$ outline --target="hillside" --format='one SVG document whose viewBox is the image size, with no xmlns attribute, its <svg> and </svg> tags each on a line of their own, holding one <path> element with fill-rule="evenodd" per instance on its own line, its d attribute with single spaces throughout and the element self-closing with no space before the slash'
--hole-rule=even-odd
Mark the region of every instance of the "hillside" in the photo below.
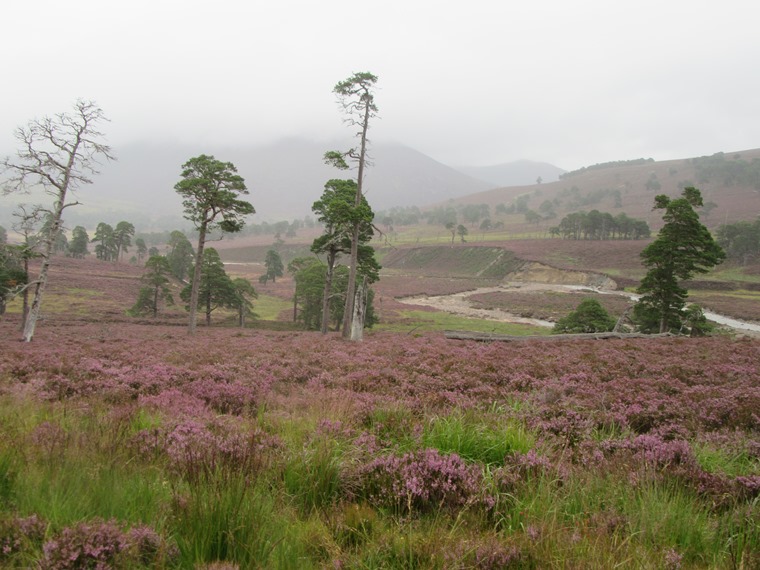
<svg viewBox="0 0 760 570">
<path fill-rule="evenodd" d="M 485 181 L 497 187 L 518 186 L 534 184 L 540 178 L 544 183 L 558 180 L 565 170 L 549 163 L 525 160 L 521 160 L 495 165 L 475 167 L 469 166 L 457 167 L 458 170 L 468 175 Z"/>
<path fill-rule="evenodd" d="M 244 178 L 250 194 L 249 199 L 256 209 L 255 222 L 300 218 L 311 213 L 311 205 L 320 197 L 326 180 L 355 176 L 355 172 L 344 172 L 325 165 L 322 158 L 326 150 L 350 148 L 353 142 L 320 143 L 302 139 L 286 139 L 270 145 L 227 148 L 189 146 L 177 143 L 157 144 L 138 144 L 114 149 L 118 160 L 102 165 L 100 175 L 94 178 L 93 184 L 82 188 L 77 197 L 82 205 L 67 211 L 67 226 L 83 225 L 92 229 L 101 221 L 112 223 L 128 218 L 139 228 L 159 228 L 184 227 L 181 200 L 173 189 L 180 177 L 181 165 L 190 158 L 202 154 L 211 154 L 220 160 L 232 162 Z M 491 188 L 492 184 L 466 175 L 406 146 L 377 143 L 371 147 L 372 166 L 368 171 L 365 183 L 368 198 L 376 211 L 395 206 L 417 205 L 464 196 Z M 0 206 L 0 224 L 10 228 L 12 207 L 16 200 L 30 201 L 29 197 L 14 196 Z"/>
<path fill-rule="evenodd" d="M 678 195 L 684 186 L 693 185 L 701 190 L 705 203 L 715 204 L 702 212 L 702 221 L 712 229 L 723 223 L 755 219 L 760 212 L 760 149 L 749 150 L 696 158 L 665 161 L 634 161 L 595 166 L 564 174 L 561 180 L 553 182 L 501 188 L 475 193 L 446 203 L 442 202 L 431 204 L 430 208 L 443 205 L 488 204 L 492 211 L 499 204 L 512 204 L 519 197 L 525 197 L 527 208 L 538 212 L 546 201 L 550 202 L 556 217 L 542 222 L 539 227 L 554 225 L 565 215 L 574 211 L 595 209 L 615 215 L 622 212 L 633 217 L 646 220 L 654 230 L 659 227 L 660 213 L 651 211 L 655 194 Z"/>
</svg>

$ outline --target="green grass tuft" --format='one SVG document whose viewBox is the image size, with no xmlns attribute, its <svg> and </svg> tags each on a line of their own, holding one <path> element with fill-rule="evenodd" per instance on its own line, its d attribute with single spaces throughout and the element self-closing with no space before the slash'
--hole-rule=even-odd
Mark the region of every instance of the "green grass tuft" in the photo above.
<svg viewBox="0 0 760 570">
<path fill-rule="evenodd" d="M 476 416 L 455 413 L 448 416 L 434 418 L 425 426 L 422 441 L 424 447 L 433 447 L 444 453 L 455 453 L 469 461 L 478 461 L 488 465 L 501 465 L 508 454 L 517 453 L 525 453 L 534 447 L 536 438 L 517 421 L 510 421 L 502 425 L 494 426 L 488 425 L 479 420 Z"/>
</svg>

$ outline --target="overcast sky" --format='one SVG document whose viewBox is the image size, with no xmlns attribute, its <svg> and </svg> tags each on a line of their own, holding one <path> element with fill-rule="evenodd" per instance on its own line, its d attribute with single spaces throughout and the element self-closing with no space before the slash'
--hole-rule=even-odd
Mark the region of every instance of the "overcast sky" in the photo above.
<svg viewBox="0 0 760 570">
<path fill-rule="evenodd" d="M 326 139 L 347 134 L 331 88 L 355 71 L 370 71 L 380 77 L 376 99 L 381 114 L 370 132 L 376 141 L 401 142 L 450 165 L 486 165 L 523 159 L 548 161 L 568 170 L 603 161 L 650 157 L 663 160 L 760 147 L 760 4 L 755 0 L 646 0 L 628 1 L 592 0 L 470 0 L 466 2 L 445 0 L 267 0 L 133 0 L 126 2 L 99 0 L 8 0 L 3 3 L 0 37 L 3 88 L 0 92 L 0 155 L 14 150 L 13 129 L 33 118 L 68 110 L 78 97 L 97 101 L 112 122 L 104 128 L 114 149 L 135 140 L 248 144 L 295 136 Z"/>
</svg>

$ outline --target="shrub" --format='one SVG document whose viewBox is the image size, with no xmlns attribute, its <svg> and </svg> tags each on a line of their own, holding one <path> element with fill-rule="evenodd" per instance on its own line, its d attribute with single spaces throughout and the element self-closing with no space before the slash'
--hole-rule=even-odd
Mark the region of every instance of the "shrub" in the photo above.
<svg viewBox="0 0 760 570">
<path fill-rule="evenodd" d="M 35 515 L 27 517 L 11 517 L 6 519 L 0 520 L 0 560 L 7 559 L 18 553 L 33 547 L 42 543 L 47 525 L 44 521 Z"/>
<path fill-rule="evenodd" d="M 189 420 L 177 425 L 166 437 L 165 448 L 171 469 L 191 483 L 202 483 L 215 476 L 219 471 L 234 472 L 244 472 L 250 475 L 257 473 L 268 467 L 273 457 L 282 446 L 281 441 L 275 436 L 271 436 L 259 429 L 252 429 L 246 432 L 230 429 L 222 425 L 208 426 L 196 421 Z"/>
<path fill-rule="evenodd" d="M 43 545 L 43 557 L 39 565 L 42 570 L 57 570 L 91 568 L 98 570 L 104 570 L 114 568 L 133 568 L 142 566 L 151 567 L 162 566 L 177 556 L 177 548 L 168 545 L 154 530 L 146 526 L 138 526 L 123 532 L 115 520 L 104 521 L 100 519 L 95 519 L 89 522 L 82 522 L 72 527 L 66 527 L 53 538 Z"/>
<path fill-rule="evenodd" d="M 457 454 L 441 455 L 436 449 L 427 449 L 398 456 L 391 455 L 380 457 L 360 468 L 361 490 L 367 500 L 377 505 L 395 508 L 402 512 L 419 511 L 427 511 L 437 508 L 456 508 L 464 505 L 476 497 L 479 491 L 482 477 L 481 469 L 476 465 L 467 465 Z"/>
<path fill-rule="evenodd" d="M 578 306 L 575 311 L 557 321 L 552 332 L 556 334 L 563 333 L 586 333 L 605 332 L 613 330 L 616 322 L 596 299 L 589 298 L 582 301 Z"/>
</svg>

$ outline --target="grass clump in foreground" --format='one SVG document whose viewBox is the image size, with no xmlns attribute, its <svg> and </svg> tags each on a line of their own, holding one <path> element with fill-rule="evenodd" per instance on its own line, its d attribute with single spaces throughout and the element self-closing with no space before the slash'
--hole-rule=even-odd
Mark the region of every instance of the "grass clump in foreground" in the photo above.
<svg viewBox="0 0 760 570">
<path fill-rule="evenodd" d="M 754 568 L 760 565 L 760 490 L 755 421 L 760 342 L 723 339 L 494 344 L 445 342 L 439 335 L 370 335 L 361 345 L 304 333 L 265 333 L 241 337 L 226 329 L 208 330 L 195 339 L 155 325 L 84 346 L 65 335 L 30 346 L 0 340 L 0 566 L 11 568 L 327 568 Z"/>
<path fill-rule="evenodd" d="M 397 321 L 386 323 L 382 322 L 374 326 L 373 330 L 403 333 L 451 330 L 460 330 L 520 336 L 535 335 L 547 335 L 551 332 L 550 328 L 480 319 L 463 317 L 439 311 L 409 310 L 401 310 Z"/>
</svg>

